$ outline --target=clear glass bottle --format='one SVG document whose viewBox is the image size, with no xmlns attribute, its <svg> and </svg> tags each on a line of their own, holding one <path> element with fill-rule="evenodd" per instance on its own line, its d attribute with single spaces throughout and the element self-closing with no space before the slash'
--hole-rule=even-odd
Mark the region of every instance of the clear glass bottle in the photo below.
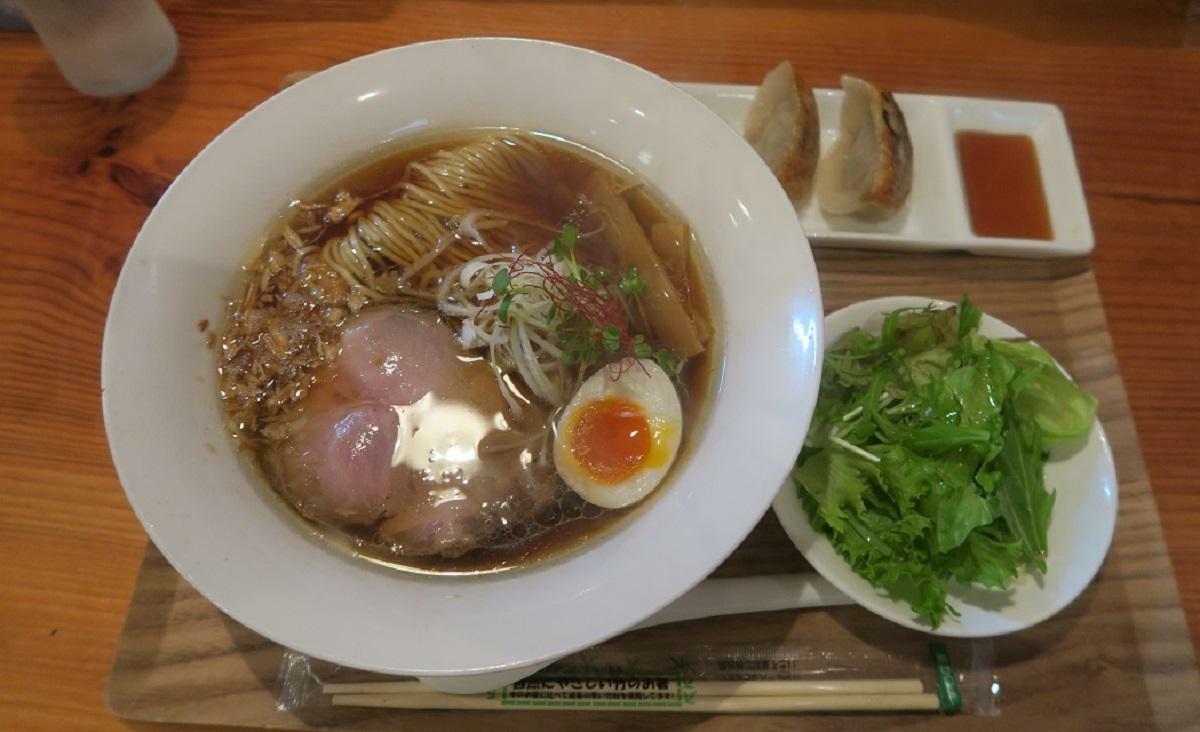
<svg viewBox="0 0 1200 732">
<path fill-rule="evenodd" d="M 66 80 L 80 92 L 93 96 L 119 96 L 135 93 L 153 84 L 173 66 L 178 53 L 178 39 L 173 27 L 155 0 L 16 0 Z"/>
</svg>

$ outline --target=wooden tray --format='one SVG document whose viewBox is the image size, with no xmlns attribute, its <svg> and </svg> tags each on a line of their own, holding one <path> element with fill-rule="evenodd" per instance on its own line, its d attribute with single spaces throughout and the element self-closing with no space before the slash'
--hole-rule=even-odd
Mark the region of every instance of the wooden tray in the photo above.
<svg viewBox="0 0 1200 732">
<path fill-rule="evenodd" d="M 1064 612 L 1033 629 L 989 642 L 954 646 L 957 658 L 991 670 L 1000 689 L 996 712 L 1011 728 L 1021 723 L 1065 729 L 1185 727 L 1200 719 L 1200 679 L 1125 393 L 1117 368 L 1096 284 L 1086 260 L 1010 260 L 960 255 L 891 254 L 825 250 L 817 256 L 826 308 L 830 310 L 870 297 L 906 294 L 955 300 L 966 291 L 982 309 L 1014 325 L 1048 348 L 1081 383 L 1101 399 L 1100 415 L 1112 443 L 1120 482 L 1120 510 L 1113 546 L 1097 580 Z M 568 724 L 643 729 L 703 725 L 709 728 L 778 729 L 788 721 L 785 717 L 634 714 L 607 712 L 408 712 L 396 710 L 321 709 L 287 714 L 275 710 L 276 676 L 283 649 L 231 620 L 199 595 L 149 546 L 136 584 L 107 689 L 111 710 L 125 719 L 304 729 L 365 730 L 487 725 L 489 729 L 559 728 Z M 643 652 L 680 650 L 708 643 L 799 644 L 814 647 L 881 647 L 924 664 L 926 636 L 892 624 L 854 606 L 827 610 L 776 612 L 695 621 L 632 632 L 606 643 L 604 648 Z M 716 574 L 726 576 L 803 571 L 808 569 L 770 514 Z M 978 716 L 819 716 L 805 718 L 808 727 L 865 729 L 934 725 L 980 726 L 995 723 Z"/>
</svg>

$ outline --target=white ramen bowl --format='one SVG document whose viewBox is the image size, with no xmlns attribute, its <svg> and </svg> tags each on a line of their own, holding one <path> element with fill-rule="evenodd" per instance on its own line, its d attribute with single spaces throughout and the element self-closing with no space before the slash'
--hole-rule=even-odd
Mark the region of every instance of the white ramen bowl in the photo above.
<svg viewBox="0 0 1200 732">
<path fill-rule="evenodd" d="M 788 199 L 748 145 L 712 112 L 667 81 L 626 63 L 591 51 L 544 42 L 507 39 L 461 39 L 397 48 L 350 61 L 309 78 L 263 103 L 215 139 L 179 176 L 144 224 L 128 256 L 113 298 L 104 340 L 102 383 L 106 426 L 115 465 L 132 506 L 155 544 L 186 580 L 235 620 L 284 646 L 345 665 L 389 673 L 442 677 L 493 672 L 534 665 L 602 641 L 643 620 L 699 582 L 739 544 L 769 506 L 805 435 L 817 390 L 822 343 L 822 309 L 811 251 Z M 692 224 L 712 266 L 724 357 L 697 444 L 658 497 L 630 520 L 559 559 L 519 570 L 484 576 L 420 576 L 379 567 L 333 548 L 303 529 L 243 462 L 223 428 L 215 382 L 215 356 L 196 327 L 201 318 L 221 326 L 223 297 L 231 291 L 237 273 L 289 201 L 385 141 L 472 126 L 510 126 L 559 134 L 621 162 L 652 183 Z"/>
</svg>

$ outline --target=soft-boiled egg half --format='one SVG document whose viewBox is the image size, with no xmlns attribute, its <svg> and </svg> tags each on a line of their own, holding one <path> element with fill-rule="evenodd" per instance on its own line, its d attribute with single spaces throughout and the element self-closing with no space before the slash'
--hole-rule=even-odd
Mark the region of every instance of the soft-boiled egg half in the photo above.
<svg viewBox="0 0 1200 732">
<path fill-rule="evenodd" d="M 667 373 L 651 359 L 628 359 L 621 363 L 603 367 L 586 379 L 566 407 L 558 423 L 555 438 L 555 460 L 557 471 L 571 489 L 586 501 L 604 508 L 620 508 L 642 500 L 662 481 L 677 455 L 682 433 L 681 404 L 674 385 Z"/>
</svg>

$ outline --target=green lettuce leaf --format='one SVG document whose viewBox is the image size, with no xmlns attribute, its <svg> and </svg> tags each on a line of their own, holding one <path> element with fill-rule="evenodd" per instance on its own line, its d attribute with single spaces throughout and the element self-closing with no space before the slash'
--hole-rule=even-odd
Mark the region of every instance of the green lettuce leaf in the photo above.
<svg viewBox="0 0 1200 732">
<path fill-rule="evenodd" d="M 1003 446 L 995 461 L 999 472 L 995 490 L 998 513 L 1014 536 L 1021 544 L 1028 559 L 1045 571 L 1045 560 L 1048 550 L 1048 525 L 1055 498 L 1054 493 L 1045 491 L 1043 469 L 1045 458 L 1042 449 L 1040 428 L 1036 423 L 1016 417 L 1013 409 L 1009 406 L 1006 410 L 1007 423 L 1003 437 Z"/>
<path fill-rule="evenodd" d="M 878 337 L 857 329 L 842 336 L 826 353 L 818 403 L 792 478 L 814 529 L 824 534 L 855 572 L 903 603 L 935 627 L 957 611 L 946 601 L 950 581 L 1001 589 L 1029 565 L 1045 570 L 1049 523 L 1056 495 L 1045 487 L 1043 443 L 1085 436 L 1095 418 L 1096 400 L 1065 377 L 1048 354 L 1035 344 L 994 341 L 977 334 L 982 314 L 965 296 L 955 309 L 901 309 L 887 315 Z"/>
<path fill-rule="evenodd" d="M 976 492 L 973 485 L 952 485 L 937 503 L 935 522 L 934 547 L 940 553 L 948 553 L 963 544 L 976 528 L 991 524 L 995 517 L 990 503 Z"/>
<path fill-rule="evenodd" d="M 994 537 L 992 532 L 980 530 L 972 532 L 962 544 L 948 558 L 948 568 L 955 580 L 963 585 L 978 584 L 988 588 L 1001 589 L 1019 574 L 1021 552 L 1017 542 L 1004 542 Z"/>
<path fill-rule="evenodd" d="M 1098 402 L 1094 396 L 1082 389 L 1063 374 L 1054 361 L 1042 348 L 1031 342 L 995 342 L 996 349 L 1030 374 L 1014 400 L 1019 413 L 1037 422 L 1047 443 L 1053 444 L 1075 440 L 1087 434 L 1095 420 Z"/>
<path fill-rule="evenodd" d="M 868 475 L 875 471 L 869 462 L 840 450 L 826 448 L 815 451 L 795 469 L 793 476 L 796 483 L 804 489 L 816 502 L 821 517 L 827 525 L 837 532 L 846 532 L 848 517 L 866 511 L 862 496 L 868 491 Z"/>
</svg>

